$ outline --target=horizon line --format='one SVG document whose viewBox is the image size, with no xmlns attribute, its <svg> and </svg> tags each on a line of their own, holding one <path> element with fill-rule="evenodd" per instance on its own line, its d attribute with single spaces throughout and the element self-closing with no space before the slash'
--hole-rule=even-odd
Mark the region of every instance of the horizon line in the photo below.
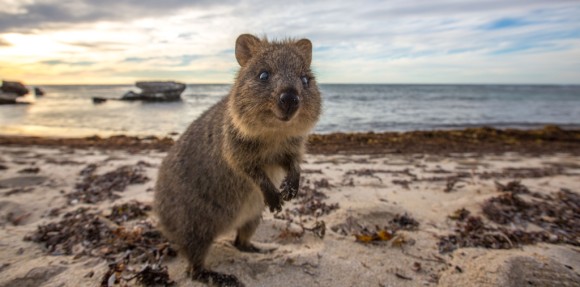
<svg viewBox="0 0 580 287">
<path fill-rule="evenodd" d="M 356 82 L 348 83 L 324 82 L 316 84 L 325 85 L 422 85 L 426 86 L 431 85 L 452 85 L 459 86 L 463 85 L 468 86 L 484 85 L 495 86 L 561 86 L 580 86 L 580 83 L 403 83 L 390 82 L 376 83 L 354 83 Z M 233 85 L 233 82 L 185 82 L 170 80 L 146 80 L 142 81 L 136 81 L 132 83 L 81 83 L 77 84 L 63 83 L 49 83 L 51 84 L 36 83 L 28 84 L 21 81 L 15 81 L 22 83 L 26 86 L 108 86 L 119 85 L 117 86 L 133 85 L 137 82 L 153 82 L 157 81 L 162 82 L 170 82 L 172 81 L 186 84 L 187 85 Z"/>
</svg>

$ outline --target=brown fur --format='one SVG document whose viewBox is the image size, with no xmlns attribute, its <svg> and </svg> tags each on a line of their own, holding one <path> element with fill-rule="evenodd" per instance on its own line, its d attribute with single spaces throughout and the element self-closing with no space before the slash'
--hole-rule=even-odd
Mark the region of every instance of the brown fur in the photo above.
<svg viewBox="0 0 580 287">
<path fill-rule="evenodd" d="M 245 34 L 236 40 L 236 57 L 241 67 L 229 95 L 213 106 L 192 123 L 170 151 L 160 167 L 155 196 L 155 205 L 164 234 L 177 245 L 189 261 L 191 274 L 194 279 L 225 286 L 242 286 L 235 276 L 222 274 L 205 269 L 204 261 L 210 246 L 217 236 L 233 229 L 238 230 L 234 246 L 243 251 L 258 251 L 249 241 L 261 219 L 261 213 L 267 205 L 271 211 L 281 210 L 283 200 L 289 200 L 294 197 L 298 189 L 300 174 L 300 163 L 303 155 L 306 136 L 317 121 L 321 110 L 321 98 L 310 68 L 312 46 L 309 40 L 272 42 Z M 289 94 L 295 106 L 283 100 L 283 93 Z M 266 81 L 260 80 L 260 74 L 265 71 L 270 74 Z M 306 86 L 301 80 L 305 75 L 310 80 Z M 281 193 L 277 188 L 285 177 Z"/>
</svg>

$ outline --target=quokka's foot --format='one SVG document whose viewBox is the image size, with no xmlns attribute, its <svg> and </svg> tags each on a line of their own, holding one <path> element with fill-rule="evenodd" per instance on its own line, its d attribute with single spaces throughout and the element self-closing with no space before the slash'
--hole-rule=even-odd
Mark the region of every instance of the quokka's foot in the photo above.
<svg viewBox="0 0 580 287">
<path fill-rule="evenodd" d="M 208 284 L 208 286 L 225 287 L 246 287 L 235 275 L 226 274 L 217 272 L 211 270 L 203 269 L 192 274 L 191 276 L 193 280 L 199 281 Z"/>
<path fill-rule="evenodd" d="M 269 247 L 264 248 L 258 247 L 250 242 L 242 243 L 236 236 L 236 239 L 232 244 L 235 248 L 242 252 L 253 253 L 269 253 L 277 249 L 277 247 Z"/>
</svg>

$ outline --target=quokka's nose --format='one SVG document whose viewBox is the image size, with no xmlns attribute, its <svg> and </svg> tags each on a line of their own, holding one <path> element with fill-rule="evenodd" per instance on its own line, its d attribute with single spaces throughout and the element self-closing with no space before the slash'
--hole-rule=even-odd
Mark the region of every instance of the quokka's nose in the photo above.
<svg viewBox="0 0 580 287">
<path fill-rule="evenodd" d="M 280 95 L 278 103 L 279 108 L 285 113 L 287 117 L 289 117 L 293 115 L 297 110 L 299 106 L 300 102 L 300 100 L 296 93 L 292 92 L 285 92 Z"/>
</svg>

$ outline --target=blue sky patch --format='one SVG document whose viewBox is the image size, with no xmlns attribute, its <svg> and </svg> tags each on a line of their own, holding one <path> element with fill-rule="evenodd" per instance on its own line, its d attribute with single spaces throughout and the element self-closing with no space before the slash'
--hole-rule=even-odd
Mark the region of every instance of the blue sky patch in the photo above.
<svg viewBox="0 0 580 287">
<path fill-rule="evenodd" d="M 504 18 L 495 21 L 489 24 L 484 26 L 483 29 L 488 30 L 495 30 L 511 28 L 519 27 L 524 26 L 532 24 L 522 19 L 510 18 Z"/>
</svg>

